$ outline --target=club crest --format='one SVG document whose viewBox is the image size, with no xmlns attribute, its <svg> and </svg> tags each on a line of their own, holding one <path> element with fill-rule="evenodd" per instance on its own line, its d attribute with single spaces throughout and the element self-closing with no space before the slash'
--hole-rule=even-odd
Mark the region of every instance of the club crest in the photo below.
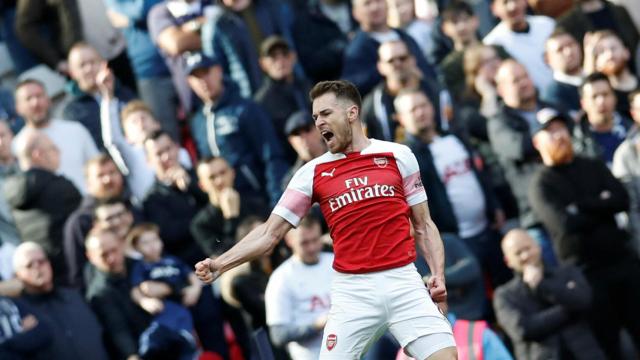
<svg viewBox="0 0 640 360">
<path fill-rule="evenodd" d="M 380 168 L 385 168 L 388 164 L 388 159 L 385 157 L 375 157 L 373 160 L 374 164 L 375 164 Z"/>
<path fill-rule="evenodd" d="M 329 351 L 331 351 L 337 344 L 337 335 L 333 334 L 329 334 L 327 337 L 326 342 L 326 346 Z"/>
</svg>

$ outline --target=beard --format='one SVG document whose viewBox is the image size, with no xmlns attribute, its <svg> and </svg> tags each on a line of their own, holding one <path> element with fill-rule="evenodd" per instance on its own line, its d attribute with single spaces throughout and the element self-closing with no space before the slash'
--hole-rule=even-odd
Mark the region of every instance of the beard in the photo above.
<svg viewBox="0 0 640 360">
<path fill-rule="evenodd" d="M 574 154 L 572 143 L 568 139 L 557 140 L 557 143 L 549 144 L 549 147 L 547 153 L 549 157 L 552 161 L 553 165 L 561 165 L 569 163 L 573 160 Z"/>
<path fill-rule="evenodd" d="M 626 63 L 621 61 L 605 61 L 597 70 L 601 72 L 607 76 L 615 76 L 620 74 L 625 69 L 626 65 Z"/>
</svg>

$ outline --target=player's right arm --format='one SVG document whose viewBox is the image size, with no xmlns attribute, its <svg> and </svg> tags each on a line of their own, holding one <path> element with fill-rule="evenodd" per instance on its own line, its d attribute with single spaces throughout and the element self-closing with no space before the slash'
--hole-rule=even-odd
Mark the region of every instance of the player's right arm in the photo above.
<svg viewBox="0 0 640 360">
<path fill-rule="evenodd" d="M 254 259 L 264 254 L 273 249 L 282 238 L 292 227 L 290 223 L 279 215 L 272 214 L 266 222 L 253 230 L 232 248 L 215 259 L 208 258 L 195 264 L 196 274 L 200 280 L 206 283 L 211 283 L 223 273 L 243 263 Z"/>
</svg>

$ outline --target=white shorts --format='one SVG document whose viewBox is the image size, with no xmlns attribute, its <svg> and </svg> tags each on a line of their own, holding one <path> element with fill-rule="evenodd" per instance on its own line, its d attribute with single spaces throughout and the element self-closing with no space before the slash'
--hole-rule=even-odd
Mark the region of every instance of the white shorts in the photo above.
<svg viewBox="0 0 640 360">
<path fill-rule="evenodd" d="M 442 333 L 450 335 L 450 343 L 454 344 L 451 326 L 448 321 L 440 312 L 432 300 L 422 279 L 412 263 L 399 268 L 366 274 L 353 274 L 335 273 L 331 289 L 331 307 L 328 321 L 324 330 L 320 359 L 360 359 L 368 348 L 388 329 L 403 348 L 413 341 L 426 335 Z"/>
</svg>

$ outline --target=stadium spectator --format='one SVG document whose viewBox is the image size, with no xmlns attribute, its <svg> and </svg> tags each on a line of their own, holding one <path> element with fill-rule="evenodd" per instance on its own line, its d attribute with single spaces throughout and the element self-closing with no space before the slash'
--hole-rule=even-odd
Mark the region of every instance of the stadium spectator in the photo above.
<svg viewBox="0 0 640 360">
<path fill-rule="evenodd" d="M 387 25 L 387 5 L 386 0 L 353 0 L 353 17 L 359 22 L 360 27 L 351 40 L 345 51 L 341 78 L 354 82 L 364 97 L 383 79 L 376 67 L 376 55 L 380 44 L 389 41 L 398 40 L 405 43 L 410 53 L 415 57 L 417 66 L 424 77 L 435 80 L 436 76 L 434 68 L 428 63 L 416 42 L 406 33 L 402 30 L 392 28 Z"/>
<path fill-rule="evenodd" d="M 73 184 L 66 178 L 55 173 L 60 163 L 60 154 L 57 147 L 46 134 L 38 130 L 26 129 L 23 134 L 23 142 L 17 149 L 17 154 L 20 166 L 23 171 L 7 179 L 3 185 L 4 196 L 11 207 L 16 226 L 23 241 L 35 242 L 43 248 L 51 262 L 57 282 L 65 283 L 67 279 L 67 269 L 63 252 L 63 236 L 64 224 L 70 214 L 77 208 L 81 201 L 81 195 Z"/>
<path fill-rule="evenodd" d="M 108 9 L 108 16 L 115 27 L 121 29 L 127 44 L 127 53 L 135 78 L 137 90 L 140 97 L 150 108 L 152 114 L 156 117 L 163 127 L 176 140 L 180 139 L 177 120 L 178 113 L 177 109 L 179 101 L 170 72 L 163 58 L 151 39 L 147 25 L 147 16 L 152 6 L 163 1 L 161 0 L 111 0 L 104 2 Z"/>
<path fill-rule="evenodd" d="M 206 56 L 218 59 L 221 65 L 226 78 L 233 82 L 237 87 L 241 96 L 248 99 L 252 98 L 260 86 L 262 79 L 257 51 L 252 41 L 252 34 L 249 26 L 241 17 L 225 7 L 221 6 L 209 12 L 201 30 L 202 38 L 202 51 Z M 185 57 L 190 55 L 185 53 Z"/>
<path fill-rule="evenodd" d="M 281 194 L 281 181 L 288 167 L 281 145 L 278 140 L 272 122 L 255 102 L 240 97 L 232 83 L 225 80 L 221 67 L 217 61 L 197 53 L 188 58 L 188 82 L 196 94 L 203 101 L 203 106 L 192 119 L 191 129 L 201 157 L 214 156 L 223 156 L 236 171 L 236 187 L 238 191 L 260 196 L 266 196 L 270 204 L 276 204 Z"/>
<path fill-rule="evenodd" d="M 273 123 L 276 133 L 285 153 L 287 160 L 294 163 L 296 155 L 294 149 L 287 143 L 286 134 L 284 133 L 286 122 L 289 116 L 299 110 L 309 109 L 310 105 L 307 94 L 311 88 L 306 79 L 296 75 L 294 71 L 297 61 L 297 56 L 295 52 L 283 38 L 278 36 L 273 36 L 268 38 L 262 43 L 260 51 L 260 65 L 265 75 L 261 86 L 255 94 L 254 99 L 269 115 Z"/>
<path fill-rule="evenodd" d="M 81 42 L 76 44 L 70 49 L 68 57 L 69 74 L 72 79 L 66 88 L 67 98 L 62 117 L 67 120 L 77 121 L 88 130 L 98 148 L 103 150 L 104 146 L 100 125 L 100 91 L 98 77 L 101 68 L 106 67 L 107 63 L 101 56 L 96 49 L 87 43 Z M 117 81 L 114 87 L 114 96 L 126 103 L 134 98 L 132 91 L 121 85 L 121 81 Z"/>
<path fill-rule="evenodd" d="M 447 233 L 456 238 L 449 243 L 463 241 L 488 275 L 491 286 L 495 287 L 509 280 L 512 276 L 502 261 L 503 256 L 500 250 L 498 234 L 494 231 L 503 227 L 505 219 L 494 194 L 493 189 L 482 172 L 484 169 L 478 167 L 481 161 L 477 154 L 458 136 L 437 130 L 433 112 L 433 107 L 425 95 L 419 90 L 401 92 L 394 102 L 398 120 L 406 131 L 405 143 L 414 153 L 420 166 L 422 180 L 427 192 L 428 202 L 431 215 L 442 233 Z M 464 319 L 475 320 L 483 317 L 482 296 L 478 296 L 477 290 L 482 289 L 482 280 L 474 290 L 478 306 L 475 311 L 458 308 L 454 311 Z M 457 252 L 451 256 L 464 257 L 465 253 L 452 247 Z M 468 276 L 473 277 L 475 282 L 480 280 L 478 271 L 475 275 L 470 272 Z M 460 285 L 469 286 L 471 283 L 453 284 L 449 280 L 449 286 L 453 288 Z M 444 239 L 446 257 L 450 255 L 446 251 L 448 240 Z"/>
<path fill-rule="evenodd" d="M 19 360 L 31 357 L 40 352 L 44 352 L 51 342 L 53 336 L 51 327 L 42 322 L 42 317 L 34 314 L 32 309 L 19 300 L 1 296 L 0 297 L 0 322 L 8 325 L 0 329 L 0 338 L 3 340 L 0 343 L 0 358 L 7 360 Z"/>
<path fill-rule="evenodd" d="M 629 108 L 628 95 L 639 87 L 640 83 L 637 78 L 632 72 L 631 67 L 634 63 L 629 48 L 625 46 L 620 37 L 607 29 L 593 33 L 587 33 L 584 42 L 585 64 L 585 71 L 588 75 L 594 72 L 599 72 L 607 76 L 611 86 L 614 90 L 617 98 L 616 108 L 624 117 L 629 117 Z"/>
<path fill-rule="evenodd" d="M 25 123 L 24 121 L 16 111 L 14 98 L 12 92 L 5 87 L 0 87 L 0 119 L 6 122 L 10 128 L 14 135 L 21 130 Z"/>
<path fill-rule="evenodd" d="M 632 122 L 616 110 L 617 97 L 607 77 L 601 73 L 592 73 L 586 77 L 580 87 L 581 105 L 583 110 L 573 131 L 573 141 L 576 152 L 581 155 L 600 159 L 610 166 L 612 162 L 614 153 L 617 147 L 624 141 Z"/>
<path fill-rule="evenodd" d="M 629 225 L 633 239 L 633 244 L 639 255 L 640 253 L 640 159 L 639 155 L 640 151 L 640 91 L 635 91 L 629 96 L 630 104 L 630 111 L 635 124 L 629 132 L 626 138 L 618 148 L 614 154 L 612 169 L 613 174 L 625 185 L 630 197 Z"/>
<path fill-rule="evenodd" d="M 152 41 L 160 50 L 171 73 L 175 89 L 177 93 L 183 110 L 188 114 L 193 110 L 194 102 L 193 94 L 189 88 L 186 79 L 188 72 L 185 71 L 186 63 L 183 54 L 193 51 L 198 51 L 202 50 L 202 44 L 200 31 L 206 20 L 205 15 L 205 9 L 210 9 L 211 0 L 188 0 L 168 1 L 164 0 L 151 7 L 146 19 L 147 24 Z"/>
<path fill-rule="evenodd" d="M 21 244 L 16 250 L 13 260 L 16 276 L 23 284 L 24 289 L 19 299 L 27 304 L 36 311 L 44 324 L 51 328 L 52 342 L 44 349 L 38 352 L 37 357 L 41 359 L 59 360 L 84 359 L 88 356 L 94 359 L 109 359 L 102 340 L 102 328 L 95 315 L 77 290 L 53 285 L 54 274 L 51 264 L 42 247 L 33 242 L 28 241 Z"/>
<path fill-rule="evenodd" d="M 405 43 L 399 40 L 382 42 L 378 48 L 377 68 L 378 72 L 383 78 L 363 100 L 362 117 L 369 137 L 387 141 L 398 141 L 402 139 L 402 130 L 398 131 L 398 123 L 394 116 L 395 111 L 393 104 L 395 97 L 404 89 L 422 89 L 429 98 L 435 108 L 434 116 L 438 124 L 440 124 L 440 88 L 437 82 L 432 79 L 425 77 L 417 67 L 416 60 Z"/>
<path fill-rule="evenodd" d="M 292 25 L 291 33 L 300 62 L 306 74 L 314 83 L 323 80 L 334 80 L 339 78 L 342 72 L 344 53 L 350 38 L 357 28 L 357 24 L 352 15 L 350 0 L 313 0 L 305 2 L 303 7 L 298 10 Z"/>
<path fill-rule="evenodd" d="M 441 16 L 442 26 L 442 32 L 453 41 L 453 49 L 442 61 L 440 66 L 446 86 L 456 101 L 460 100 L 464 94 L 465 84 L 464 59 L 466 50 L 481 44 L 478 34 L 479 22 L 479 18 L 475 15 L 471 6 L 465 2 L 461 1 L 454 1 L 444 9 Z M 508 57 L 508 53 L 500 46 L 492 46 L 497 53 L 503 58 Z"/>
<path fill-rule="evenodd" d="M 582 64 L 583 57 L 580 44 L 571 34 L 560 29 L 556 29 L 549 37 L 545 44 L 545 60 L 553 72 L 553 79 L 546 88 L 541 89 L 540 96 L 542 100 L 558 108 L 562 108 L 575 114 L 580 110 L 580 101 L 579 88 L 584 78 L 584 74 Z"/>
<path fill-rule="evenodd" d="M 484 38 L 483 43 L 487 45 L 500 45 L 515 59 L 525 67 L 538 90 L 545 89 L 552 80 L 552 72 L 545 63 L 543 58 L 545 41 L 555 28 L 555 20 L 544 16 L 531 16 L 526 14 L 527 0 L 492 0 L 492 13 L 502 21 Z"/>
<path fill-rule="evenodd" d="M 160 227 L 160 236 L 168 253 L 178 257 L 189 265 L 195 264 L 202 251 L 195 241 L 190 232 L 190 224 L 192 219 L 196 214 L 207 202 L 206 196 L 198 187 L 195 174 L 191 171 L 184 168 L 178 161 L 178 147 L 173 141 L 168 134 L 162 131 L 156 131 L 145 140 L 144 145 L 148 162 L 154 170 L 156 177 L 155 182 L 148 192 L 143 203 L 143 211 L 145 219 L 156 224 Z"/>
<path fill-rule="evenodd" d="M 322 252 L 322 229 L 319 220 L 313 217 L 303 218 L 297 228 L 289 231 L 285 237 L 286 244 L 292 249 L 293 255 L 284 262 L 272 273 L 266 288 L 265 297 L 266 315 L 272 341 L 278 346 L 286 346 L 292 359 L 299 360 L 310 360 L 319 358 L 322 342 L 322 334 L 330 307 L 330 286 L 333 275 L 331 267 L 333 260 L 333 254 Z"/>
<path fill-rule="evenodd" d="M 49 112 L 51 103 L 43 84 L 37 80 L 27 78 L 16 85 L 15 93 L 16 111 L 26 120 L 26 126 L 14 137 L 14 149 L 22 147 L 27 132 L 36 129 L 45 133 L 59 149 L 60 162 L 58 172 L 72 181 L 81 193 L 86 193 L 83 169 L 86 162 L 98 153 L 95 143 L 86 129 L 81 125 L 72 121 L 51 118 Z"/>
<path fill-rule="evenodd" d="M 519 212 L 520 226 L 525 227 L 542 247 L 544 261 L 551 266 L 555 261 L 555 257 L 548 235 L 531 209 L 528 197 L 529 182 L 537 169 L 541 167 L 540 156 L 532 143 L 532 135 L 541 126 L 538 122 L 536 116 L 538 109 L 547 106 L 537 99 L 535 87 L 524 66 L 513 60 L 505 60 L 500 66 L 495 77 L 497 93 L 503 101 L 496 115 L 490 119 L 487 125 L 490 142 L 494 152 L 497 156 L 517 203 Z"/>
<path fill-rule="evenodd" d="M 73 45 L 82 39 L 82 26 L 78 10 L 77 0 L 63 0 L 52 2 L 45 2 L 38 0 L 17 0 L 15 23 L 16 35 L 24 47 L 36 56 L 38 60 L 52 69 L 64 74 L 68 73 L 68 64 L 66 60 L 67 55 Z"/>
<path fill-rule="evenodd" d="M 171 337 L 176 337 L 175 352 L 179 352 L 181 358 L 193 357 L 195 348 L 194 329 L 204 350 L 225 358 L 228 351 L 224 335 L 221 304 L 216 302 L 210 286 L 203 287 L 189 266 L 176 257 L 169 255 L 163 255 L 163 246 L 158 226 L 147 222 L 133 227 L 127 237 L 128 246 L 142 255 L 141 260 L 134 265 L 130 274 L 130 280 L 133 286 L 131 295 L 135 303 L 154 316 L 153 322 L 169 331 Z M 147 332 L 149 336 L 157 336 L 152 324 Z"/>
<path fill-rule="evenodd" d="M 12 146 L 14 135 L 6 121 L 0 120 L 0 187 L 4 183 L 5 179 L 16 174 L 20 171 L 17 159 L 12 152 Z M 11 209 L 4 195 L 0 195 L 0 240 L 2 244 L 8 246 L 12 244 L 16 245 L 21 241 L 11 212 Z"/>
<path fill-rule="evenodd" d="M 69 278 L 69 284 L 79 286 L 83 284 L 83 272 L 86 261 L 84 245 L 87 235 L 93 225 L 94 211 L 98 203 L 112 199 L 126 199 L 126 192 L 123 178 L 115 164 L 107 154 L 101 154 L 89 160 L 85 166 L 85 172 L 87 187 L 87 193 L 78 207 L 69 216 L 64 225 L 64 252 Z"/>
<path fill-rule="evenodd" d="M 200 186 L 208 195 L 208 204 L 193 217 L 190 227 L 193 237 L 206 254 L 213 256 L 219 255 L 233 246 L 238 226 L 248 215 L 255 215 L 264 220 L 269 214 L 266 202 L 260 198 L 253 197 L 239 192 L 233 187 L 236 174 L 225 159 L 221 157 L 216 158 L 206 158 L 201 160 L 197 168 L 198 181 Z"/>
<path fill-rule="evenodd" d="M 95 228 L 89 233 L 85 245 L 87 257 L 93 268 L 93 275 L 87 283 L 86 298 L 105 329 L 105 341 L 110 357 L 120 359 L 139 360 L 139 338 L 151 323 L 151 316 L 133 302 L 130 295 L 132 287 L 128 277 L 131 271 L 135 261 L 124 257 L 125 239 L 117 236 L 112 232 Z"/>
<path fill-rule="evenodd" d="M 516 229 L 506 234 L 501 243 L 507 265 L 516 273 L 513 279 L 496 290 L 494 297 L 494 306 L 498 322 L 510 338 L 515 348 L 516 359 L 607 359 L 589 327 L 585 313 L 591 310 L 592 298 L 596 296 L 579 268 L 574 265 L 563 265 L 552 268 L 545 267 L 541 258 L 541 248 L 524 230 Z"/>
<path fill-rule="evenodd" d="M 433 22 L 422 18 L 418 18 L 415 9 L 415 2 L 411 0 L 387 0 L 388 10 L 388 15 L 387 22 L 389 26 L 396 28 L 402 29 L 413 38 L 421 50 L 423 55 L 427 57 L 431 47 L 431 34 L 433 26 Z"/>
<path fill-rule="evenodd" d="M 534 136 L 534 145 L 540 153 L 545 166 L 534 176 L 530 183 L 529 196 L 533 210 L 551 234 L 558 259 L 565 263 L 581 267 L 593 290 L 593 311 L 589 312 L 592 328 L 598 340 L 610 359 L 621 359 L 619 334 L 622 327 L 627 328 L 636 346 L 640 350 L 640 310 L 634 305 L 640 301 L 640 262 L 637 255 L 630 247 L 628 233 L 618 227 L 615 217 L 617 213 L 628 210 L 629 198 L 623 185 L 615 178 L 601 160 L 574 156 L 567 120 L 558 114 L 549 113 L 544 116 L 539 116 L 542 127 Z"/>
<path fill-rule="evenodd" d="M 287 120 L 285 130 L 289 143 L 296 152 L 298 157 L 295 163 L 289 170 L 282 183 L 284 189 L 288 184 L 293 174 L 305 164 L 313 159 L 322 155 L 327 151 L 326 145 L 320 133 L 314 125 L 314 121 L 309 111 L 301 110 L 291 115 Z"/>
<path fill-rule="evenodd" d="M 627 11 L 624 7 L 615 4 L 611 1 L 599 0 L 581 0 L 574 2 L 574 7 L 569 11 L 558 19 L 558 26 L 564 29 L 570 33 L 577 39 L 582 42 L 585 38 L 586 33 L 601 30 L 610 30 L 614 32 L 623 39 L 624 44 L 634 54 L 640 39 L 640 35 Z"/>
</svg>

